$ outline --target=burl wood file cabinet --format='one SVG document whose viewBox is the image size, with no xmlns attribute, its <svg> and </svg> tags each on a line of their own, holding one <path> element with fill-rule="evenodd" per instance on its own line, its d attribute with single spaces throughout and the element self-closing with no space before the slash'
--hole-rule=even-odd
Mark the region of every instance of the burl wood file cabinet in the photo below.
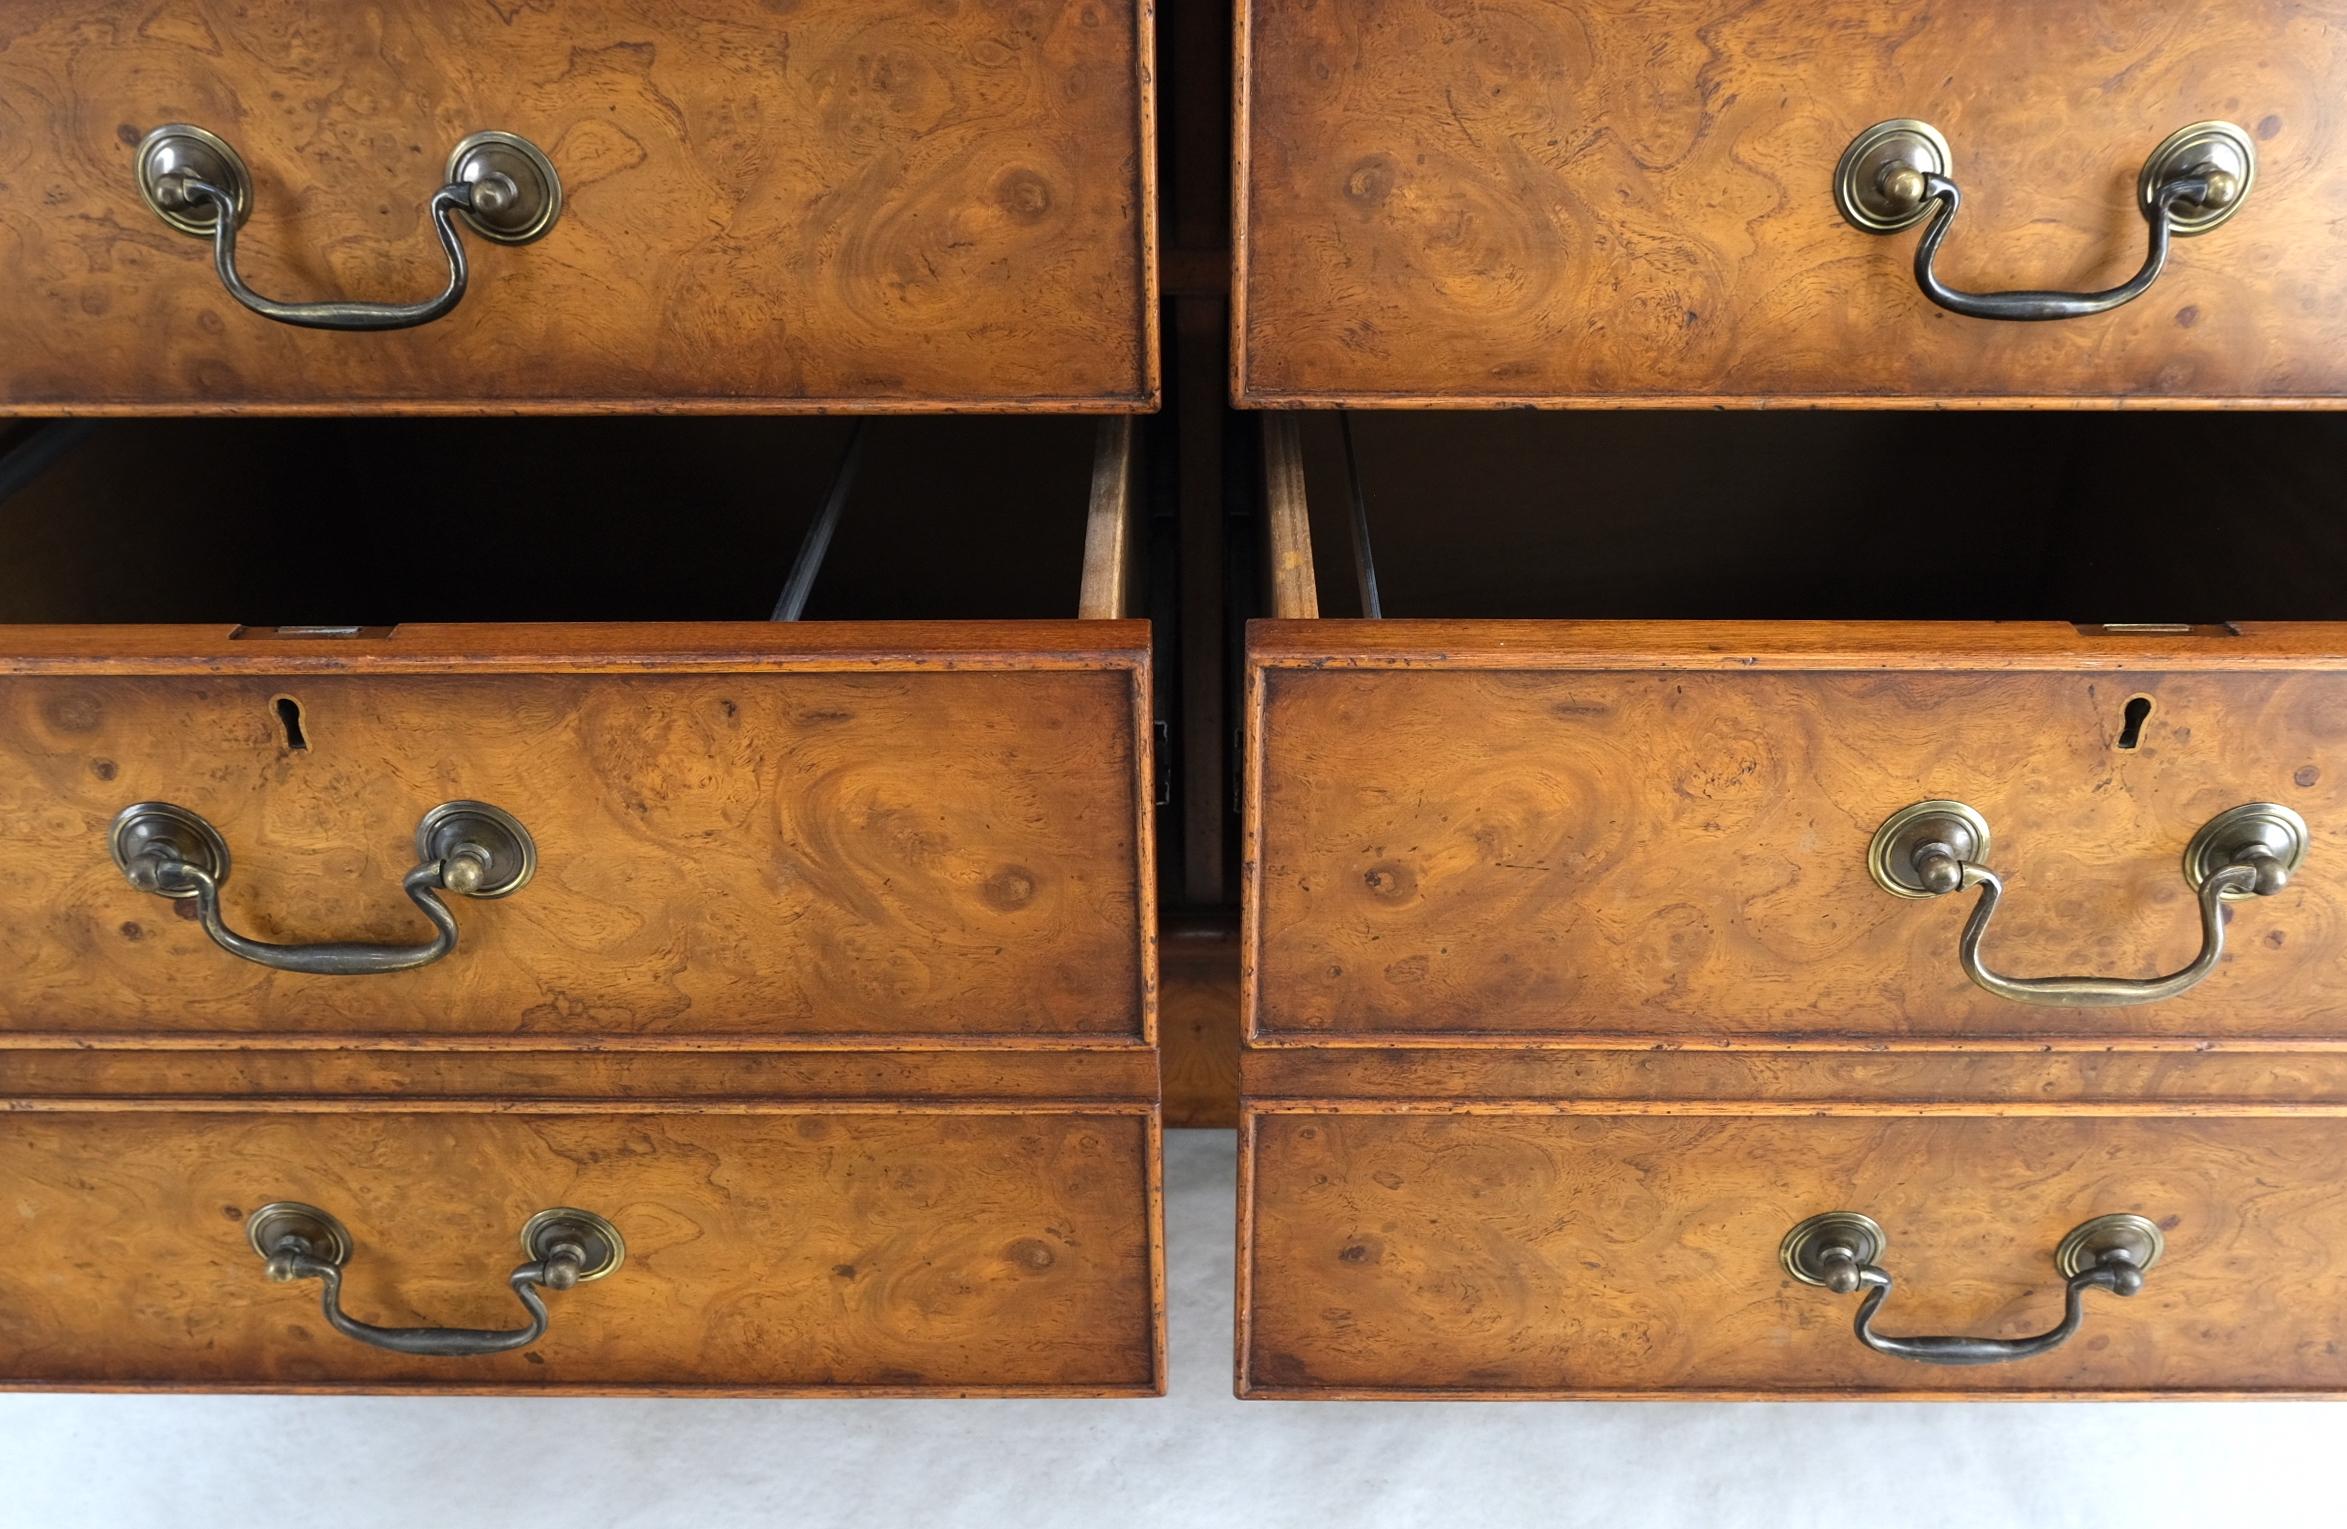
<svg viewBox="0 0 2347 1529">
<path fill-rule="evenodd" d="M 1157 400 L 1150 8 L 1133 0 L 1006 5 L 887 0 L 342 4 L 25 0 L 0 12 L 0 401 L 14 419 L 0 547 L 0 765 L 0 1382 L 18 1387 L 1149 1395 L 1164 1381 L 1149 627 L 1134 618 L 1135 414 Z M 998 581 L 972 535 L 1029 553 Z M 980 410 L 1026 419 L 844 419 Z M 897 519 L 860 525 L 853 500 L 886 500 Z M 811 417 L 661 422 L 666 413 Z"/>
<path fill-rule="evenodd" d="M 1246 1397 L 2279 1396 L 2347 1389 L 2347 410 L 2347 1 L 1245 0 L 1164 40 L 1145 0 L 563 1 L 21 0 L 0 7 L 0 1275 L 0 1383 L 19 1387 L 1149 1395 L 1164 1388 L 1161 1078 L 1216 1075 L 1159 1059 L 1159 907 L 1175 915 L 1181 1035 L 1204 1035 L 1221 951 L 1240 1058 L 1236 1384 Z M 1159 282 L 1159 165 L 1178 242 Z"/>
<path fill-rule="evenodd" d="M 2338 240 L 2347 8 L 2329 3 L 1659 4 L 1646 0 L 1250 0 L 1241 6 L 1234 390 L 1244 404 L 1358 411 L 1265 416 L 1268 605 L 1245 662 L 1245 1040 L 1237 1362 L 1243 1395 L 1757 1397 L 2287 1395 L 2347 1388 L 2347 944 L 2347 542 L 2339 477 L 2347 275 Z"/>
</svg>

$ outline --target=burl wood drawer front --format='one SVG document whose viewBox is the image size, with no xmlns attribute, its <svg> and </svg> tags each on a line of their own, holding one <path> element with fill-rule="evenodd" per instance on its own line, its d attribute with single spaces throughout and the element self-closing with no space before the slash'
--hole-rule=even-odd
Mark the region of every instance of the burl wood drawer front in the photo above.
<svg viewBox="0 0 2347 1529">
<path fill-rule="evenodd" d="M 1154 1393 L 1160 1386 L 1155 1118 L 1148 1106 L 1004 1109 L 904 1106 L 420 1109 L 398 1106 L 181 1111 L 74 1106 L 11 1116 L 0 1147 L 8 1257 L 0 1268 L 0 1385 L 230 1389 L 663 1390 Z M 549 1325 L 524 1349 L 456 1357 L 389 1352 L 329 1328 L 316 1277 L 273 1283 L 246 1230 L 255 1210 L 295 1201 L 331 1215 L 349 1234 L 339 1299 L 350 1318 L 380 1326 L 513 1331 L 527 1316 L 506 1281 L 525 1258 L 518 1233 L 543 1209 L 586 1210 L 616 1227 L 625 1253 L 608 1275 L 541 1292 Z"/>
<path fill-rule="evenodd" d="M 2335 83 L 2347 66 L 2347 7 L 2330 0 L 2034 0 L 1887 6 L 1863 0 L 1771 0 L 1728 7 L 1685 0 L 1248 0 L 1242 6 L 1236 393 L 1255 404 L 1588 403 L 2308 401 L 2347 394 L 2347 275 L 2333 256 L 2332 210 L 2347 196 Z M 1846 222 L 1835 205 L 1836 164 L 1857 135 L 1885 119 L 1921 119 L 1942 134 L 1962 201 L 1936 269 L 1953 288 L 2098 290 L 2116 286 L 2146 263 L 2148 230 L 2137 178 L 2158 145 L 2185 126 L 2219 118 L 2240 128 L 2256 159 L 2250 191 L 2223 226 L 2175 242 L 2166 271 L 2128 307 L 2056 323 L 2017 323 L 1959 316 L 1925 299 L 1914 270 L 1920 226 L 1877 237 Z"/>
<path fill-rule="evenodd" d="M 1241 1249 L 1241 1392 L 1254 1395 L 1739 1395 L 1760 1396 L 2306 1393 L 2347 1389 L 2347 1197 L 2338 1186 L 2336 1117 L 2107 1115 L 2097 1118 L 1867 1112 L 1820 1118 L 1806 1105 L 1649 1113 L 1614 1104 L 1461 1116 L 1436 1107 L 1344 1105 L 1251 1115 L 1242 1149 L 1248 1211 Z M 2165 1241 L 2132 1297 L 2087 1288 L 2073 1336 L 2036 1356 L 1959 1368 L 1869 1351 L 1852 1332 L 1860 1297 L 1797 1281 L 1779 1259 L 1786 1233 L 1808 1217 L 1838 1210 L 1866 1215 L 1884 1234 L 1874 1260 L 1893 1282 L 1872 1323 L 1881 1336 L 2039 1337 L 2065 1317 L 2065 1281 L 2055 1257 L 2072 1229 L 2106 1214 L 2146 1217 Z"/>
<path fill-rule="evenodd" d="M 567 0 L 556 6 L 401 0 L 363 6 L 217 0 L 10 0 L 0 33 L 0 273 L 0 408 L 34 412 L 525 408 L 776 410 L 827 407 L 1148 408 L 1157 393 L 1148 0 L 1052 0 L 1016 7 L 905 1 Z M 519 135 L 551 160 L 562 194 L 554 224 L 528 245 L 493 244 L 459 221 L 472 281 L 453 311 L 413 329 L 355 336 L 291 327 L 240 307 L 214 275 L 210 237 L 173 228 L 142 197 L 137 170 L 142 136 L 180 122 L 216 134 L 245 162 L 252 186 L 234 257 L 244 280 L 270 300 L 411 303 L 442 292 L 450 272 L 428 208 L 459 142 L 484 129 Z"/>
<path fill-rule="evenodd" d="M 1140 1045 L 1152 1041 L 1146 628 L 1138 622 L 990 624 L 402 627 L 386 635 L 295 639 L 194 628 L 16 628 L 0 638 L 0 922 L 15 931 L 0 988 L 0 1033 L 87 1038 L 96 1033 L 724 1038 L 731 1044 L 854 1036 Z M 481 801 L 516 818 L 536 843 L 535 875 L 502 898 L 428 890 L 454 916 L 455 951 L 414 969 L 354 975 L 285 970 L 218 946 L 195 917 L 200 903 L 141 890 L 111 857 L 111 825 L 133 803 L 173 803 L 212 825 L 230 859 L 217 899 L 228 932 L 279 945 L 346 942 L 415 947 L 434 937 L 420 898 L 402 889 L 420 859 L 419 820 L 450 801 Z"/>
<path fill-rule="evenodd" d="M 1559 1036 L 1705 1040 L 1837 1036 L 1883 1039 L 2346 1036 L 2347 685 L 2337 627 L 2276 625 L 2172 636 L 2085 633 L 2063 625 L 1261 622 L 1252 629 L 1249 1031 L 1257 1043 Z M 2184 865 L 2198 830 L 2229 808 L 2265 803 L 2302 816 L 2310 849 L 2287 886 L 2224 905 L 2223 960 L 2175 995 L 2116 1007 L 2050 1006 L 1978 986 L 1960 962 L 1960 940 L 1986 888 L 1913 898 L 1891 894 L 1870 871 L 1871 841 L 1894 813 L 1933 798 L 1968 804 L 1991 832 L 1970 855 L 2005 883 L 1976 957 L 1990 975 L 2144 980 L 2185 971 L 2205 950 L 2200 901 Z"/>
</svg>

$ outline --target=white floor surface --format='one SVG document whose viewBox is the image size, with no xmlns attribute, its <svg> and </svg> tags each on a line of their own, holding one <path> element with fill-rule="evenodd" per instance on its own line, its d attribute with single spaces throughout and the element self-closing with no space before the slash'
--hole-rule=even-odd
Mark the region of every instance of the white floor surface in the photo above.
<svg viewBox="0 0 2347 1529">
<path fill-rule="evenodd" d="M 1102 1402 L 702 1401 L 0 1396 L 0 1526 L 10 1529 L 281 1527 L 288 1529 L 598 1529 L 959 1525 L 1086 1529 L 1542 1525 L 1931 1529 L 1935 1526 L 2122 1529 L 2257 1523 L 2340 1523 L 2339 1411 L 2325 1404 L 1853 1405 L 1239 1403 L 1231 1397 L 1233 1150 L 1230 1132 L 1168 1132 L 1172 1387 L 1165 1399 Z"/>
</svg>

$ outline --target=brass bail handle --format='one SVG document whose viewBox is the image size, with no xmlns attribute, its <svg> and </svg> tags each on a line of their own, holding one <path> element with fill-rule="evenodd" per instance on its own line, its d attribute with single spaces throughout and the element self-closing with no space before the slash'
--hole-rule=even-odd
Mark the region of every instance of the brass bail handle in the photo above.
<svg viewBox="0 0 2347 1529">
<path fill-rule="evenodd" d="M 2016 978 L 1990 970 L 1981 951 L 1985 936 L 2006 892 L 2002 878 L 1985 864 L 1991 835 L 1985 818 L 1965 803 L 1934 799 L 1895 812 L 1877 831 L 1869 849 L 1869 872 L 1886 891 L 1903 898 L 1930 899 L 1976 886 L 1981 894 L 1959 938 L 1959 966 L 1975 984 L 1999 997 L 2030 1004 L 2076 1007 L 2117 1007 L 2164 1000 L 2189 990 L 2213 974 L 2225 951 L 2226 902 L 2280 893 L 2305 861 L 2311 841 L 2307 825 L 2295 811 L 2275 803 L 2251 803 L 2226 810 L 2204 824 L 2186 848 L 2183 871 L 2197 898 L 2202 937 L 2200 954 L 2176 972 L 2150 979 L 2071 976 Z"/>
<path fill-rule="evenodd" d="M 2100 292 L 2024 290 L 1977 293 L 1950 288 L 1935 273 L 1935 259 L 1962 204 L 1947 140 L 1927 122 L 1898 118 L 1869 127 L 1851 142 L 1835 169 L 1836 206 L 1853 226 L 1875 234 L 1895 233 L 1931 218 L 1917 248 L 1914 266 L 1918 287 L 1934 304 L 1969 317 L 2013 321 L 2048 321 L 2106 313 L 2144 294 L 2164 271 L 2173 238 L 2203 235 L 2231 218 L 2247 199 L 2256 178 L 2255 144 L 2243 129 L 2226 122 L 2200 122 L 2178 130 L 2152 152 L 2138 179 L 2138 204 L 2149 226 L 2148 251 L 2142 267 L 2125 282 Z"/>
<path fill-rule="evenodd" d="M 1857 1212 L 1837 1211 L 1808 1218 L 1792 1228 L 1780 1246 L 1780 1262 L 1796 1280 L 1843 1294 L 1864 1293 L 1852 1325 L 1856 1337 L 1869 1349 L 1892 1357 L 1945 1366 L 1974 1366 L 2027 1359 L 2061 1346 L 2082 1324 L 2085 1292 L 2099 1290 L 2123 1297 L 2136 1295 L 2164 1250 L 2164 1236 L 2157 1224 L 2139 1214 L 2119 1213 L 2098 1216 L 2070 1230 L 2056 1249 L 2054 1263 L 2066 1282 L 2064 1316 L 2052 1329 L 2032 1336 L 2008 1339 L 1952 1335 L 1891 1335 L 1875 1332 L 1872 1323 L 1893 1287 L 1893 1278 L 1880 1264 L 1888 1238 L 1874 1220 Z"/>
<path fill-rule="evenodd" d="M 253 179 L 238 151 L 217 135 L 191 124 L 177 123 L 154 128 L 140 143 L 135 163 L 138 186 L 149 207 L 175 229 L 213 241 L 215 270 L 229 293 L 248 309 L 270 319 L 298 327 L 372 332 L 412 327 L 443 317 L 463 298 L 470 272 L 453 219 L 460 218 L 476 235 L 499 243 L 526 244 L 550 231 L 562 208 L 562 183 L 549 158 L 530 141 L 506 132 L 478 132 L 463 139 L 450 154 L 443 184 L 426 203 L 449 266 L 448 283 L 438 296 L 409 304 L 339 301 L 283 302 L 254 292 L 236 267 L 236 235 L 253 202 Z"/>
<path fill-rule="evenodd" d="M 344 942 L 276 944 L 253 939 L 227 927 L 220 905 L 220 887 L 230 877 L 231 861 L 225 840 L 207 820 L 189 809 L 165 802 L 136 802 L 116 815 L 108 844 L 115 863 L 131 886 L 156 896 L 194 900 L 200 925 L 217 946 L 238 957 L 276 970 L 334 977 L 407 971 L 442 960 L 457 950 L 459 933 L 454 914 L 439 894 L 443 891 L 474 899 L 496 899 L 518 892 L 534 875 L 538 858 L 533 838 L 517 818 L 487 803 L 456 800 L 426 812 L 415 834 L 419 864 L 403 878 L 402 889 L 435 928 L 432 939 L 415 946 Z"/>
<path fill-rule="evenodd" d="M 342 1271 L 356 1249 L 352 1237 L 335 1217 L 311 1205 L 287 1201 L 263 1205 L 246 1220 L 247 1240 L 264 1261 L 267 1278 L 280 1283 L 309 1279 L 320 1281 L 322 1314 L 334 1330 L 356 1341 L 395 1352 L 432 1357 L 469 1357 L 519 1350 L 540 1341 L 551 1317 L 538 1289 L 564 1290 L 604 1277 L 619 1267 L 625 1256 L 624 1240 L 612 1222 L 592 1212 L 566 1207 L 545 1209 L 530 1217 L 520 1235 L 526 1258 L 506 1280 L 529 1318 L 523 1327 L 508 1329 L 380 1326 L 352 1317 L 340 1305 Z"/>
</svg>

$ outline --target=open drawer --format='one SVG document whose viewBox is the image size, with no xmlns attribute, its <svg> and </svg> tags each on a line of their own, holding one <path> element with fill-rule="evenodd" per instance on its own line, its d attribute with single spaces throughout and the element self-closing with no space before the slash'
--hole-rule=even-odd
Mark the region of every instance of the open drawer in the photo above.
<svg viewBox="0 0 2347 1529">
<path fill-rule="evenodd" d="M 1274 619 L 1251 628 L 1246 806 L 1247 1030 L 1257 1047 L 1611 1037 L 1623 1043 L 2292 1040 L 2347 1036 L 2347 527 L 2333 473 L 2347 428 L 2322 415 L 2197 420 L 2191 450 L 2231 469 L 2207 494 L 2179 492 L 2176 424 L 2158 416 L 1456 415 L 1269 419 L 1265 425 Z M 1315 619 L 1367 608 L 1383 619 Z"/>
<path fill-rule="evenodd" d="M 1136 547 L 1131 421 L 1130 420 L 103 423 L 82 436 L 8 502 L 0 531 L 0 620 L 0 691 L 0 921 L 14 931 L 0 991 L 0 1036 L 18 1046 L 122 1036 L 229 1037 L 288 1045 L 340 1036 L 818 1044 L 853 1039 L 1147 1048 L 1155 1038 L 1148 627 L 1126 617 Z"/>
</svg>

